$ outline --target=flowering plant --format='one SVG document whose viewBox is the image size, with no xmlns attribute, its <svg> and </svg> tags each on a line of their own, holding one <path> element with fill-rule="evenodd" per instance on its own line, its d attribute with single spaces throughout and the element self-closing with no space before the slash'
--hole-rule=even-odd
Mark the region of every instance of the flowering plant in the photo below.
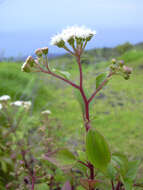
<svg viewBox="0 0 143 190">
<path fill-rule="evenodd" d="M 58 167 L 71 173 L 76 166 L 81 169 L 82 176 L 79 181 L 79 182 L 83 188 L 88 190 L 103 189 L 104 186 L 107 190 L 106 180 L 110 181 L 110 189 L 115 190 L 132 190 L 135 186 L 139 186 L 135 182 L 136 173 L 139 165 L 139 161 L 130 161 L 124 154 L 115 152 L 116 153 L 111 153 L 110 147 L 104 137 L 100 132 L 93 128 L 90 115 L 90 111 L 91 105 L 99 91 L 111 80 L 114 75 L 118 75 L 122 76 L 125 80 L 129 79 L 132 72 L 132 68 L 127 67 L 123 60 L 117 61 L 116 59 L 112 59 L 111 64 L 106 72 L 100 73 L 96 78 L 95 89 L 91 95 L 87 94 L 84 84 L 84 74 L 82 69 L 81 58 L 83 54 L 85 48 L 88 42 L 95 36 L 96 32 L 86 28 L 82 27 L 73 26 L 66 29 L 52 38 L 51 44 L 64 49 L 72 56 L 75 58 L 79 69 L 79 81 L 80 82 L 76 83 L 70 80 L 70 74 L 66 71 L 57 70 L 51 66 L 48 60 L 48 48 L 42 48 L 35 51 L 37 57 L 35 60 L 33 57 L 29 56 L 25 62 L 22 67 L 22 71 L 27 72 L 41 72 L 50 75 L 63 81 L 74 88 L 76 91 L 76 97 L 81 107 L 86 136 L 85 145 L 85 151 L 79 150 L 74 154 L 67 149 L 63 149 L 53 152 L 46 154 L 44 158 Z M 74 180 L 70 180 L 65 183 L 62 189 L 65 190 L 71 190 L 75 189 L 76 185 L 74 184 Z"/>
</svg>

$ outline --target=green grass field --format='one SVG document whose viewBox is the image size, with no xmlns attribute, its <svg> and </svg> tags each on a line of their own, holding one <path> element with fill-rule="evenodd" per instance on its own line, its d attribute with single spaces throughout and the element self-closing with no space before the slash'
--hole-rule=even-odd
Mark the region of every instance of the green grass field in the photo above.
<svg viewBox="0 0 143 190">
<path fill-rule="evenodd" d="M 143 153 L 142 149 L 143 145 L 143 51 L 139 50 L 131 50 L 120 57 L 131 67 L 133 67 L 134 70 L 130 80 L 124 80 L 120 77 L 115 76 L 94 100 L 94 104 L 90 112 L 92 119 L 92 125 L 104 134 L 112 148 L 112 150 L 124 151 L 127 155 L 131 155 L 131 157 L 143 159 Z M 65 130 L 59 132 L 59 135 L 63 134 L 63 140 L 70 142 L 74 146 L 84 139 L 83 126 L 80 107 L 74 96 L 73 89 L 57 79 L 54 79 L 47 75 L 43 74 L 29 74 L 21 72 L 21 63 L 0 63 L 0 95 L 6 94 L 11 95 L 13 100 L 21 99 L 24 100 L 32 100 L 33 104 L 33 113 L 35 117 L 38 112 L 49 108 L 52 112 L 51 117 L 59 119 Z M 109 65 L 109 61 L 102 61 L 95 64 L 83 64 L 83 68 L 85 80 L 84 83 L 87 90 L 91 93 L 94 91 L 96 74 L 104 70 Z M 67 56 L 51 60 L 51 67 L 54 66 L 70 72 L 72 80 L 78 81 L 78 69 L 73 59 Z M 94 60 L 93 54 L 90 60 Z"/>
</svg>

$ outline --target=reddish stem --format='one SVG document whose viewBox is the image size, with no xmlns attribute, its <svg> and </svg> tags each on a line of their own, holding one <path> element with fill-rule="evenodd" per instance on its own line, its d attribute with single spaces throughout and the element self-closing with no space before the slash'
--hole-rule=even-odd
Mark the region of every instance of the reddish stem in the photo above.
<svg viewBox="0 0 143 190">
<path fill-rule="evenodd" d="M 83 89 L 83 77 L 82 68 L 80 60 L 80 54 L 81 56 L 80 52 L 78 52 L 76 53 L 77 57 L 77 62 L 79 67 L 80 77 L 80 91 L 81 95 L 83 98 L 83 99 L 85 106 L 85 119 L 84 117 L 86 130 L 88 133 L 88 131 L 90 127 L 89 123 L 90 121 L 89 108 L 89 104 L 87 98 Z"/>
<path fill-rule="evenodd" d="M 49 71 L 44 70 L 43 68 L 39 67 L 39 68 L 41 72 L 49 74 L 59 79 L 64 81 L 65 82 L 69 84 L 75 88 L 79 89 L 80 87 L 74 83 L 64 78 L 59 75 L 56 74 L 49 70 Z"/>
<path fill-rule="evenodd" d="M 89 165 L 81 161 L 77 161 L 80 163 L 88 168 L 89 168 Z"/>
<path fill-rule="evenodd" d="M 33 173 L 32 178 L 32 186 L 31 190 L 34 190 L 35 182 L 35 175 Z"/>
<path fill-rule="evenodd" d="M 112 188 L 112 190 L 115 190 L 114 184 L 113 180 L 111 180 Z"/>
<path fill-rule="evenodd" d="M 120 181 L 117 183 L 116 190 L 120 190 L 120 187 L 122 183 Z"/>
</svg>

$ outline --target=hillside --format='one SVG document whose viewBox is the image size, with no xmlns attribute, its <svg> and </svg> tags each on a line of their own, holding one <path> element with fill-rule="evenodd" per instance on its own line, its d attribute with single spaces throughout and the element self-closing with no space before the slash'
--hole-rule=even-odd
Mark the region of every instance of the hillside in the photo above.
<svg viewBox="0 0 143 190">
<path fill-rule="evenodd" d="M 130 155 L 134 154 L 134 157 L 139 157 L 143 158 L 142 148 L 143 144 L 142 124 L 143 118 L 143 85 L 142 87 L 143 79 L 142 75 L 143 73 L 143 53 L 142 44 L 138 44 L 121 55 L 118 54 L 116 49 L 102 49 L 87 51 L 83 57 L 83 67 L 86 87 L 89 92 L 94 91 L 96 74 L 100 72 L 109 65 L 109 60 L 113 57 L 118 57 L 118 59 L 123 59 L 131 67 L 133 67 L 134 71 L 131 79 L 126 81 L 119 77 L 114 77 L 110 82 L 108 86 L 104 88 L 94 101 L 94 105 L 91 113 L 93 120 L 92 122 L 94 126 L 104 133 L 105 136 L 109 141 L 114 150 L 126 151 Z M 62 131 L 63 139 L 66 140 L 65 133 L 68 134 L 69 141 L 75 146 L 80 139 L 82 134 L 82 129 L 81 111 L 77 102 L 74 98 L 74 93 L 71 87 L 68 86 L 57 80 L 43 74 L 27 74 L 21 72 L 21 63 L 8 63 L 4 62 L 0 64 L 0 95 L 6 94 L 11 95 L 12 99 L 32 100 L 34 105 L 32 111 L 36 115 L 40 110 L 49 109 L 53 112 L 51 116 L 60 120 L 62 126 L 66 128 L 66 130 Z M 76 80 L 78 76 L 78 70 L 74 60 L 69 56 L 66 55 L 50 60 L 52 67 L 57 67 L 63 70 L 68 70 L 71 74 L 72 79 Z M 71 140 L 74 135 L 75 139 Z M 81 128 L 78 129 L 79 125 Z"/>
</svg>

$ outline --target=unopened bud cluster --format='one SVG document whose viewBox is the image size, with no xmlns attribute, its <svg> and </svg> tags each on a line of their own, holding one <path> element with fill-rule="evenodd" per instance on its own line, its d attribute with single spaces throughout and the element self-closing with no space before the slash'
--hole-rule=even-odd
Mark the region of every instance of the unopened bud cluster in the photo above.
<svg viewBox="0 0 143 190">
<path fill-rule="evenodd" d="M 117 74 L 118 74 L 124 77 L 124 79 L 128 80 L 130 77 L 130 75 L 132 72 L 133 71 L 132 68 L 126 66 L 123 60 L 121 60 L 117 61 L 116 59 L 112 59 L 112 64 L 110 65 L 110 69 L 112 73 Z"/>
<path fill-rule="evenodd" d="M 44 57 L 42 56 L 47 56 L 48 54 L 48 47 L 43 47 L 45 48 L 40 48 L 35 50 L 35 53 L 37 57 L 37 59 L 35 59 L 31 56 L 28 56 L 28 57 L 23 65 L 22 64 L 21 70 L 24 72 L 30 72 L 37 68 L 38 64 L 39 64 L 40 58 Z"/>
</svg>

